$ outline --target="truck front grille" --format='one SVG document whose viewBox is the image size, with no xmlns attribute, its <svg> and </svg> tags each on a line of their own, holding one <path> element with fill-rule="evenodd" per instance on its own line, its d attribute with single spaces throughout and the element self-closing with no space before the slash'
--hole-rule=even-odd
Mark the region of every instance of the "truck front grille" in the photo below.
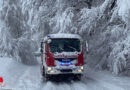
<svg viewBox="0 0 130 90">
<path fill-rule="evenodd" d="M 55 58 L 55 60 L 60 61 L 68 61 L 69 60 L 70 61 L 77 60 L 77 58 Z"/>
<path fill-rule="evenodd" d="M 72 72 L 72 69 L 61 69 L 63 70 L 59 70 L 62 72 Z"/>
</svg>

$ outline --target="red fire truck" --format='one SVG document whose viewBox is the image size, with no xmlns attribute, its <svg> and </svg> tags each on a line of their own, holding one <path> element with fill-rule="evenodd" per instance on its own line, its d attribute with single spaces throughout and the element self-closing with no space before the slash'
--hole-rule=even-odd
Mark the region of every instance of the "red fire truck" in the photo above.
<svg viewBox="0 0 130 90">
<path fill-rule="evenodd" d="M 82 39 L 79 35 L 75 34 L 50 34 L 45 37 L 41 43 L 41 59 L 42 63 L 41 67 L 42 75 L 46 80 L 46 81 L 51 79 L 53 77 L 60 75 L 66 76 L 70 76 L 70 75 L 75 79 L 81 80 L 80 79 L 83 74 L 84 64 L 83 50 L 83 46 L 82 43 L 83 43 Z"/>
</svg>

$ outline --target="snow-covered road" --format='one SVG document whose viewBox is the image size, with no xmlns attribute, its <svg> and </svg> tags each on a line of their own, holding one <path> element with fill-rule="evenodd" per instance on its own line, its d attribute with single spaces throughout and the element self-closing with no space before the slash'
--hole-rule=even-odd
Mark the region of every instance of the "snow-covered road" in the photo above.
<svg viewBox="0 0 130 90">
<path fill-rule="evenodd" d="M 4 89 L 19 90 L 130 90 L 130 79 L 129 77 L 117 76 L 113 75 L 110 73 L 106 71 L 95 71 L 88 68 L 86 68 L 86 71 L 84 76 L 80 82 L 73 82 L 69 83 L 63 82 L 59 83 L 53 82 L 46 82 L 48 83 L 42 82 L 41 78 L 40 69 L 40 65 L 33 66 L 29 66 L 21 64 L 9 58 L 0 58 L 0 77 L 1 75 L 4 79 L 4 83 L 6 83 L 6 86 L 2 88 Z"/>
</svg>

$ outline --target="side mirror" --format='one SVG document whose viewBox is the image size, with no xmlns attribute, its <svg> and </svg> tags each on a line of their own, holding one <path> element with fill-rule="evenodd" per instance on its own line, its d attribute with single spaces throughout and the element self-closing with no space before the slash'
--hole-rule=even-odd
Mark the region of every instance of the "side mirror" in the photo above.
<svg viewBox="0 0 130 90">
<path fill-rule="evenodd" d="M 43 53 L 43 49 L 41 47 L 40 52 Z"/>
<path fill-rule="evenodd" d="M 41 42 L 41 48 L 43 48 L 43 42 Z"/>
<path fill-rule="evenodd" d="M 42 54 L 43 50 L 43 43 L 45 42 L 41 42 L 41 47 L 40 51 Z"/>
<path fill-rule="evenodd" d="M 88 42 L 86 40 L 86 48 L 87 54 L 89 50 L 88 49 Z"/>
</svg>

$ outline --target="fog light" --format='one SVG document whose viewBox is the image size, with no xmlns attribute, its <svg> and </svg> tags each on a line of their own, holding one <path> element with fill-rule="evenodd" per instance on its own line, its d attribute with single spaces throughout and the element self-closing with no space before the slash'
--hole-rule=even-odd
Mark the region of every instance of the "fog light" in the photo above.
<svg viewBox="0 0 130 90">
<path fill-rule="evenodd" d="M 50 73 L 54 73 L 53 69 L 52 71 L 51 69 Z"/>
<path fill-rule="evenodd" d="M 82 72 L 81 68 L 80 70 L 79 68 L 78 72 Z"/>
<path fill-rule="evenodd" d="M 48 72 L 49 71 L 53 69 L 50 67 L 47 68 Z"/>
</svg>

